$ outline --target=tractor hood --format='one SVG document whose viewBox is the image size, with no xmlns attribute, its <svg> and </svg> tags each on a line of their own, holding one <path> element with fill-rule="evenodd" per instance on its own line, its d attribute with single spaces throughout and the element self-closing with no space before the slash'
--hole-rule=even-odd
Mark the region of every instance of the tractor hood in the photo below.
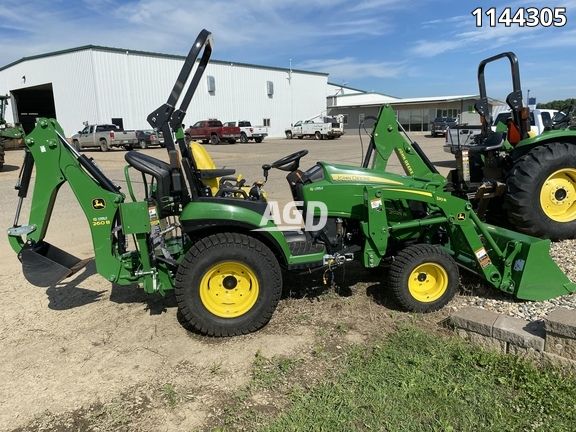
<svg viewBox="0 0 576 432">
<path fill-rule="evenodd" d="M 411 187 L 427 189 L 430 184 L 436 187 L 436 183 L 423 179 L 416 179 L 413 177 L 386 172 L 385 173 L 379 172 L 371 168 L 365 168 L 336 164 L 332 164 L 320 162 L 325 174 L 325 179 L 331 183 L 336 184 L 386 185 L 395 186 Z"/>
</svg>

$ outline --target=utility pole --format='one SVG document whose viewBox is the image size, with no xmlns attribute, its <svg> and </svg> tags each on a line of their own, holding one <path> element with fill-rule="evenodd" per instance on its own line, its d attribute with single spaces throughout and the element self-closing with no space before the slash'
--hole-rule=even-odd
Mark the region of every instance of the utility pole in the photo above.
<svg viewBox="0 0 576 432">
<path fill-rule="evenodd" d="M 289 68 L 288 79 L 290 90 L 290 121 L 291 127 L 293 124 L 293 99 L 292 78 L 292 58 L 290 58 L 289 61 Z"/>
</svg>

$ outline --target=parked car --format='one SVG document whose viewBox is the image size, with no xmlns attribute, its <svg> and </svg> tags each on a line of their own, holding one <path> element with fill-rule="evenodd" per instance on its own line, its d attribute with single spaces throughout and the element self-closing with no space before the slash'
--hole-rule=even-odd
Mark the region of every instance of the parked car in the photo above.
<svg viewBox="0 0 576 432">
<path fill-rule="evenodd" d="M 431 133 L 432 137 L 439 135 L 445 135 L 448 128 L 457 125 L 456 119 L 449 117 L 438 117 L 434 119 L 431 125 Z"/>
<path fill-rule="evenodd" d="M 239 121 L 237 122 L 228 122 L 224 123 L 224 126 L 229 127 L 239 127 L 241 131 L 240 140 L 243 144 L 251 140 L 252 140 L 258 143 L 262 142 L 263 140 L 268 134 L 267 128 L 263 126 L 252 126 L 250 121 Z"/>
<path fill-rule="evenodd" d="M 139 147 L 143 149 L 148 148 L 146 147 L 158 145 L 164 148 L 164 140 L 162 136 L 162 132 L 149 129 L 151 130 L 137 130 L 136 134 L 138 141 Z"/>
<path fill-rule="evenodd" d="M 112 148 L 117 147 L 122 147 L 129 151 L 139 143 L 135 131 L 129 131 L 121 130 L 117 125 L 111 124 L 100 124 L 98 125 L 87 125 L 83 130 L 72 136 L 71 140 L 74 147 L 78 150 L 93 147 L 98 147 L 103 151 L 107 151 Z"/>
<path fill-rule="evenodd" d="M 239 127 L 235 127 L 223 126 L 221 121 L 214 119 L 210 119 L 197 122 L 186 130 L 185 134 L 188 140 L 193 140 L 200 141 L 205 144 L 209 142 L 215 145 L 221 143 L 222 141 L 226 141 L 230 143 L 234 143 L 241 138 L 241 131 Z"/>
</svg>

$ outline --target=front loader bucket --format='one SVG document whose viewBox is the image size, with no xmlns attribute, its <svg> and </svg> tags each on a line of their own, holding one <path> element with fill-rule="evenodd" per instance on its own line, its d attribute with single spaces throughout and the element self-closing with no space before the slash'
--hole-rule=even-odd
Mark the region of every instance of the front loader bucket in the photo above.
<svg viewBox="0 0 576 432">
<path fill-rule="evenodd" d="M 91 259 L 82 260 L 46 242 L 42 242 L 30 247 L 26 247 L 19 253 L 19 258 L 22 263 L 23 273 L 28 282 L 36 286 L 43 287 L 48 287 L 53 286 L 62 280 L 70 276 L 86 266 Z"/>
<path fill-rule="evenodd" d="M 488 231 L 500 248 L 504 251 L 508 242 L 513 241 L 517 242 L 521 245 L 520 250 L 511 263 L 511 278 L 515 284 L 514 294 L 517 298 L 535 301 L 541 301 L 576 292 L 576 284 L 570 281 L 550 256 L 550 240 L 544 240 L 506 229 L 486 224 Z"/>
</svg>

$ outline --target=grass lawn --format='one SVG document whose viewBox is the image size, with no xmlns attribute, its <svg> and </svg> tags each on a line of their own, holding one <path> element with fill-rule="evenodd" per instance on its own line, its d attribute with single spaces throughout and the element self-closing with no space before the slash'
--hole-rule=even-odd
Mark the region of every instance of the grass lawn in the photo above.
<svg viewBox="0 0 576 432">
<path fill-rule="evenodd" d="M 267 431 L 500 431 L 576 431 L 576 378 L 552 367 L 539 368 L 519 358 L 485 351 L 453 338 L 445 338 L 414 329 L 402 329 L 380 344 L 354 349 L 347 354 L 333 376 L 309 391 L 298 385 L 289 392 L 291 403 L 286 411 L 261 430 Z"/>
</svg>

